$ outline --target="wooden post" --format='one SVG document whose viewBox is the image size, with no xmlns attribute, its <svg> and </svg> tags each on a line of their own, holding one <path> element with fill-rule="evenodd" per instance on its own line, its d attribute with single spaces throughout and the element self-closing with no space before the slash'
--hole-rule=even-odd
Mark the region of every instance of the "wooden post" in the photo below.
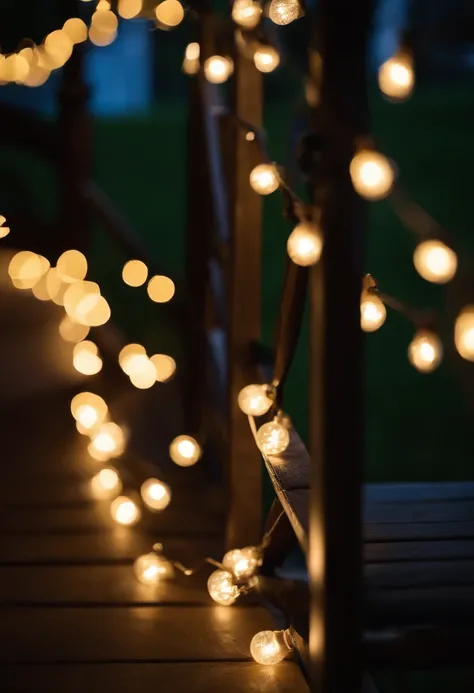
<svg viewBox="0 0 474 693">
<path fill-rule="evenodd" d="M 252 358 L 252 344 L 259 341 L 261 329 L 261 199 L 249 186 L 249 175 L 253 167 L 257 164 L 255 147 L 245 139 L 245 132 L 237 125 L 232 130 L 229 170 L 234 172 L 229 196 L 231 207 L 231 242 L 228 272 L 229 300 L 228 349 L 229 415 L 228 474 L 229 504 L 227 534 L 228 547 L 239 547 L 258 542 L 261 537 L 262 460 L 249 428 L 248 421 L 238 407 L 237 398 L 241 389 L 256 380 L 256 368 Z M 235 115 L 258 128 L 262 125 L 262 77 L 251 61 L 236 50 L 234 58 L 235 71 L 232 83 L 232 107 Z"/>
<path fill-rule="evenodd" d="M 363 267 L 364 233 L 365 217 L 363 204 L 352 188 L 349 172 L 355 137 L 367 131 L 366 59 L 369 18 L 368 0 L 348 4 L 343 0 L 320 0 L 315 23 L 322 62 L 322 84 L 317 118 L 322 151 L 321 164 L 315 197 L 321 207 L 325 246 L 321 262 L 313 269 L 310 284 L 311 309 L 310 406 L 310 446 L 312 457 L 310 504 L 310 536 L 309 567 L 311 588 L 310 643 L 312 690 L 321 693 L 360 693 L 362 682 L 361 616 L 361 487 L 363 479 L 363 351 L 359 304 Z"/>
</svg>

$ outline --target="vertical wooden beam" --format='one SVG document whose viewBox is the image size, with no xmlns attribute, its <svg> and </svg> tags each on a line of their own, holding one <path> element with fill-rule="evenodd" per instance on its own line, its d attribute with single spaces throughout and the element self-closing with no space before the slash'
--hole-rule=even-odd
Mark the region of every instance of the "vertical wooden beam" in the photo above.
<svg viewBox="0 0 474 693">
<path fill-rule="evenodd" d="M 310 497 L 310 541 L 309 564 L 311 590 L 310 643 L 312 690 L 321 693 L 360 693 L 362 682 L 361 616 L 361 487 L 363 479 L 363 351 L 359 303 L 363 265 L 365 213 L 363 203 L 354 192 L 348 173 L 356 136 L 367 131 L 368 110 L 366 90 L 366 62 L 369 1 L 320 0 L 315 21 L 322 64 L 320 107 L 317 119 L 322 150 L 321 168 L 316 195 L 321 206 L 325 245 L 321 263 L 314 268 L 310 281 L 311 313 L 310 410 L 311 414 L 310 445 L 313 460 Z"/>
<path fill-rule="evenodd" d="M 237 402 L 238 392 L 246 385 L 256 380 L 256 368 L 252 361 L 252 344 L 259 341 L 261 330 L 261 242 L 262 206 L 260 197 L 249 187 L 249 175 L 255 163 L 255 148 L 245 138 L 245 133 L 237 126 L 232 129 L 232 137 L 229 170 L 234 171 L 229 198 L 231 205 L 231 243 L 228 272 L 229 300 L 228 352 L 229 412 L 228 475 L 229 502 L 227 537 L 228 547 L 238 547 L 257 542 L 261 533 L 262 462 L 245 417 L 239 409 Z M 262 77 L 251 61 L 236 50 L 234 58 L 235 71 L 232 83 L 232 109 L 237 116 L 258 128 L 262 126 L 263 94 Z"/>
</svg>

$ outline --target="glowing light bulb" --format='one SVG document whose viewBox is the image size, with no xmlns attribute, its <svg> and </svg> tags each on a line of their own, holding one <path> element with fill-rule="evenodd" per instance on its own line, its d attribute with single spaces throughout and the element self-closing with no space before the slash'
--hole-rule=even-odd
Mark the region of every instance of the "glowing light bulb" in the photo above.
<svg viewBox="0 0 474 693">
<path fill-rule="evenodd" d="M 156 354 L 150 357 L 150 361 L 154 364 L 156 372 L 156 381 L 163 383 L 168 381 L 172 378 L 176 371 L 176 363 L 173 358 L 167 355 L 163 354 Z"/>
<path fill-rule="evenodd" d="M 299 3 L 295 0 L 272 0 L 269 7 L 268 15 L 272 22 L 278 25 L 287 25 L 296 20 L 300 16 L 301 10 Z"/>
<path fill-rule="evenodd" d="M 200 68 L 200 46 L 198 42 L 192 42 L 187 45 L 185 53 L 183 64 L 183 70 L 186 74 L 193 75 L 198 73 Z"/>
<path fill-rule="evenodd" d="M 273 46 L 267 45 L 265 46 L 261 45 L 255 52 L 253 57 L 256 68 L 263 73 L 269 73 L 275 70 L 278 66 L 280 62 L 280 56 L 277 50 Z"/>
<path fill-rule="evenodd" d="M 262 559 L 261 554 L 257 547 L 251 546 L 240 549 L 235 549 L 226 553 L 222 562 L 225 568 L 238 580 L 247 580 L 254 575 L 257 569 L 262 563 Z"/>
<path fill-rule="evenodd" d="M 196 440 L 190 436 L 184 435 L 180 435 L 173 440 L 170 446 L 170 458 L 179 466 L 185 467 L 194 465 L 201 458 L 202 451 Z"/>
<path fill-rule="evenodd" d="M 102 8 L 98 6 L 97 11 L 93 14 L 91 19 L 92 25 L 97 31 L 111 34 L 117 31 L 118 25 L 118 20 L 115 14 L 110 9 L 110 4 Z"/>
<path fill-rule="evenodd" d="M 68 250 L 59 257 L 56 266 L 58 275 L 62 282 L 71 284 L 84 279 L 87 273 L 88 268 L 87 259 L 80 251 L 74 250 Z"/>
<path fill-rule="evenodd" d="M 130 380 L 133 385 L 139 389 L 149 389 L 156 383 L 157 379 L 156 369 L 152 361 L 147 357 L 143 357 L 143 355 L 137 355 L 130 358 L 127 364 L 131 371 L 130 376 Z"/>
<path fill-rule="evenodd" d="M 88 32 L 87 26 L 83 20 L 77 17 L 68 19 L 63 26 L 63 31 L 67 34 L 71 41 L 75 44 L 81 43 L 87 40 Z"/>
<path fill-rule="evenodd" d="M 400 53 L 400 54 L 390 58 L 380 66 L 378 77 L 379 85 L 382 92 L 387 96 L 393 99 L 400 100 L 404 100 L 410 96 L 414 88 L 415 78 L 411 56 L 406 53 Z"/>
<path fill-rule="evenodd" d="M 147 292 L 150 299 L 155 302 L 162 303 L 168 302 L 173 298 L 175 291 L 175 286 L 173 281 L 169 277 L 157 275 L 150 279 L 147 288 Z"/>
<path fill-rule="evenodd" d="M 4 225 L 6 221 L 6 219 L 4 216 L 0 215 L 0 239 L 5 238 L 10 232 L 10 228 L 5 226 Z"/>
<path fill-rule="evenodd" d="M 112 44 L 115 40 L 117 36 L 117 31 L 103 31 L 99 29 L 96 25 L 92 24 L 89 29 L 89 40 L 95 45 L 99 47 L 104 47 Z"/>
<path fill-rule="evenodd" d="M 320 258 L 323 245 L 323 239 L 319 226 L 311 222 L 304 222 L 297 225 L 288 238 L 287 247 L 287 251 L 289 256 L 294 263 L 300 266 L 310 266 L 316 264 Z"/>
<path fill-rule="evenodd" d="M 238 395 L 238 404 L 242 412 L 247 415 L 256 416 L 260 416 L 268 412 L 274 402 L 267 395 L 267 385 L 262 385 L 252 384 L 243 388 Z"/>
<path fill-rule="evenodd" d="M 87 324 L 84 319 L 88 312 L 96 307 L 99 301 L 100 293 L 100 288 L 97 283 L 88 281 L 78 281 L 68 286 L 64 294 L 63 301 L 66 312 L 74 321 L 83 324 Z M 57 292 L 61 284 L 57 271 L 51 278 L 51 283 L 56 285 L 51 287 L 51 293 L 55 288 Z M 53 274 L 51 269 L 49 274 Z"/>
<path fill-rule="evenodd" d="M 100 372 L 103 364 L 102 360 L 98 354 L 98 348 L 93 342 L 87 341 L 82 341 L 75 345 L 73 352 L 73 367 L 79 372 L 84 375 L 92 376 Z"/>
<path fill-rule="evenodd" d="M 209 593 L 212 599 L 221 605 L 226 606 L 232 605 L 237 599 L 239 597 L 240 591 L 238 586 L 234 584 L 232 575 L 230 572 L 222 570 L 215 570 L 210 576 L 207 583 Z"/>
<path fill-rule="evenodd" d="M 121 525 L 130 526 L 137 524 L 141 517 L 141 513 L 140 509 L 132 499 L 126 496 L 119 496 L 111 502 L 110 511 L 113 520 Z"/>
<path fill-rule="evenodd" d="M 257 663 L 264 665 L 274 665 L 284 660 L 292 648 L 286 631 L 262 631 L 253 636 L 250 646 L 250 651 L 253 658 Z"/>
<path fill-rule="evenodd" d="M 147 360 L 147 356 L 145 348 L 139 344 L 129 344 L 122 348 L 119 354 L 118 360 L 120 365 L 122 369 L 127 375 L 131 374 L 133 368 L 135 368 L 134 362 L 132 359 L 137 356 L 144 356 Z"/>
<path fill-rule="evenodd" d="M 384 304 L 378 296 L 364 292 L 362 296 L 360 305 L 361 317 L 361 327 L 364 332 L 372 332 L 378 330 L 384 323 L 386 319 L 386 309 Z"/>
<path fill-rule="evenodd" d="M 232 8 L 232 18 L 236 23 L 245 28 L 250 29 L 256 27 L 260 21 L 262 13 L 262 9 L 259 3 L 252 0 L 234 0 Z"/>
<path fill-rule="evenodd" d="M 443 352 L 442 344 L 438 336 L 433 332 L 426 330 L 418 330 L 408 348 L 408 355 L 410 363 L 418 370 L 422 372 L 431 372 L 436 369 L 442 360 Z"/>
<path fill-rule="evenodd" d="M 118 8 L 118 12 L 120 16 L 124 19 L 132 19 L 138 16 L 142 10 L 143 4 L 143 0 L 119 0 Z"/>
<path fill-rule="evenodd" d="M 78 324 L 67 315 L 65 315 L 59 326 L 59 332 L 61 336 L 65 341 L 75 343 L 85 340 L 89 333 L 90 329 L 88 326 Z"/>
<path fill-rule="evenodd" d="M 92 457 L 100 461 L 106 461 L 111 458 L 120 456 L 125 451 L 125 436 L 121 428 L 116 424 L 112 422 L 108 422 L 101 425 L 99 429 L 93 434 L 88 450 Z"/>
<path fill-rule="evenodd" d="M 154 478 L 149 478 L 141 485 L 141 495 L 143 500 L 148 507 L 153 510 L 163 510 L 168 506 L 171 500 L 171 490 L 168 485 Z"/>
<path fill-rule="evenodd" d="M 456 253 L 441 241 L 437 240 L 428 240 L 420 243 L 415 249 L 413 259 L 415 267 L 421 277 L 428 281 L 435 283 L 442 284 L 446 283 L 452 279 L 456 273 L 458 261 Z"/>
<path fill-rule="evenodd" d="M 174 568 L 171 562 L 166 559 L 165 557 L 152 552 L 141 556 L 137 558 L 134 564 L 134 571 L 135 575 L 140 582 L 146 585 L 156 585 L 161 581 L 171 579 L 174 575 Z"/>
<path fill-rule="evenodd" d="M 137 287 L 141 286 L 146 282 L 148 275 L 148 269 L 146 264 L 139 260 L 130 260 L 123 266 L 122 275 L 123 281 L 128 285 L 132 287 Z"/>
<path fill-rule="evenodd" d="M 224 83 L 231 75 L 233 71 L 233 64 L 230 58 L 219 55 L 214 55 L 207 59 L 204 64 L 204 73 L 206 78 L 210 83 L 217 84 Z"/>
<path fill-rule="evenodd" d="M 50 67 L 57 69 L 63 66 L 72 55 L 73 43 L 71 39 L 64 30 L 57 30 L 50 33 L 46 38 L 44 44 L 44 51 Z"/>
<path fill-rule="evenodd" d="M 115 498 L 122 492 L 122 482 L 118 471 L 113 467 L 106 467 L 91 479 L 91 491 L 94 498 L 98 500 L 103 500 Z"/>
<path fill-rule="evenodd" d="M 454 334 L 456 347 L 461 357 L 469 361 L 474 361 L 474 306 L 470 305 L 462 309 L 455 322 L 455 329 Z"/>
<path fill-rule="evenodd" d="M 30 251 L 20 251 L 13 256 L 8 267 L 8 273 L 16 288 L 25 289 L 32 289 L 49 269 L 49 263 L 44 257 Z"/>
<path fill-rule="evenodd" d="M 92 428 L 98 423 L 103 423 L 108 413 L 108 408 L 106 402 L 99 396 L 90 392 L 81 392 L 72 399 L 70 407 L 72 414 L 76 421 L 85 427 L 89 426 Z"/>
<path fill-rule="evenodd" d="M 279 185 L 279 177 L 276 168 L 273 164 L 259 164 L 251 171 L 249 179 L 252 189 L 260 195 L 269 195 L 278 189 Z"/>
<path fill-rule="evenodd" d="M 286 427 L 274 420 L 265 424 L 259 428 L 256 438 L 259 449 L 266 455 L 278 455 L 284 452 L 288 447 L 290 440 L 289 432 Z"/>
<path fill-rule="evenodd" d="M 155 8 L 155 14 L 159 23 L 165 27 L 170 28 L 178 26 L 182 21 L 184 17 L 184 8 L 178 0 L 164 0 Z"/>
<path fill-rule="evenodd" d="M 358 194 L 363 198 L 374 201 L 382 199 L 388 195 L 393 186 L 395 179 L 395 173 L 391 164 L 387 158 L 378 152 L 368 149 L 363 149 L 356 153 L 351 162 L 350 167 L 350 173 L 353 185 Z"/>
</svg>

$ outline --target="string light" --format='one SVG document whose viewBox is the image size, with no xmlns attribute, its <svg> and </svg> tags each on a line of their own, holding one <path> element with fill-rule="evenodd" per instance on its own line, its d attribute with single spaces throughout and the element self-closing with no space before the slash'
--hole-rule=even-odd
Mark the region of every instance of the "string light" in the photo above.
<svg viewBox="0 0 474 693">
<path fill-rule="evenodd" d="M 226 553 L 222 562 L 224 567 L 238 580 L 248 580 L 253 577 L 256 571 L 262 564 L 262 557 L 261 552 L 258 547 L 250 546 L 240 549 L 234 549 Z"/>
<path fill-rule="evenodd" d="M 252 189 L 257 193 L 261 195 L 269 195 L 278 189 L 280 182 L 278 173 L 275 164 L 259 164 L 252 169 L 249 179 Z"/>
<path fill-rule="evenodd" d="M 133 526 L 137 524 L 141 517 L 141 510 L 131 498 L 126 496 L 119 496 L 111 502 L 110 511 L 113 520 L 117 523 L 124 526 Z"/>
<path fill-rule="evenodd" d="M 299 4 L 296 0 L 272 0 L 269 7 L 268 14 L 269 17 L 274 24 L 285 26 L 298 19 L 301 13 L 301 8 Z"/>
<path fill-rule="evenodd" d="M 113 467 L 106 467 L 91 479 L 91 492 L 94 498 L 98 500 L 108 500 L 116 497 L 122 492 L 122 482 L 118 471 Z"/>
<path fill-rule="evenodd" d="M 78 281 L 68 286 L 63 298 L 64 307 L 67 314 L 75 321 L 85 325 L 83 317 L 89 310 L 97 305 L 100 294 L 100 288 L 97 283 L 88 281 Z M 54 274 L 50 279 L 56 285 L 51 287 L 51 294 L 54 290 L 58 291 L 61 284 L 57 271 Z"/>
<path fill-rule="evenodd" d="M 474 361 L 474 306 L 469 305 L 462 310 L 456 319 L 454 332 L 456 348 L 462 358 L 469 361 Z"/>
<path fill-rule="evenodd" d="M 98 424 L 102 424 L 105 420 L 107 416 L 108 410 L 107 404 L 103 398 L 96 394 L 87 391 L 80 393 L 73 397 L 70 407 L 72 415 L 77 422 L 81 424 L 84 428 L 93 428 Z"/>
<path fill-rule="evenodd" d="M 131 383 L 138 389 L 149 389 L 156 383 L 157 379 L 156 369 L 152 361 L 147 356 L 143 358 L 143 355 L 137 355 L 130 360 L 132 363 L 130 378 Z"/>
<path fill-rule="evenodd" d="M 86 257 L 79 250 L 68 250 L 59 257 L 56 266 L 58 275 L 62 282 L 69 284 L 71 284 L 84 279 L 87 273 L 88 266 Z"/>
<path fill-rule="evenodd" d="M 79 372 L 84 375 L 92 376 L 100 372 L 103 366 L 103 362 L 98 353 L 98 348 L 92 341 L 82 341 L 75 345 L 73 352 L 73 367 Z"/>
<path fill-rule="evenodd" d="M 106 461 L 111 458 L 120 456 L 124 452 L 126 443 L 124 433 L 118 425 L 112 422 L 108 422 L 101 425 L 97 432 L 92 436 L 90 445 L 88 447 L 88 451 L 91 456 L 99 461 Z"/>
<path fill-rule="evenodd" d="M 61 336 L 65 341 L 75 343 L 85 340 L 89 333 L 90 329 L 88 326 L 78 324 L 67 315 L 65 315 L 62 320 L 59 326 L 59 332 Z"/>
<path fill-rule="evenodd" d="M 132 19 L 138 16 L 142 10 L 143 6 L 143 0 L 119 0 L 118 7 L 118 12 L 120 16 L 124 19 Z"/>
<path fill-rule="evenodd" d="M 416 269 L 422 278 L 428 281 L 435 283 L 442 284 L 446 283 L 452 279 L 456 273 L 458 261 L 456 253 L 440 240 L 428 240 L 420 243 L 415 249 L 413 257 L 413 261 Z"/>
<path fill-rule="evenodd" d="M 254 53 L 253 57 L 256 68 L 263 73 L 269 73 L 275 70 L 280 63 L 280 56 L 277 50 L 273 46 L 267 45 L 260 45 Z"/>
<path fill-rule="evenodd" d="M 45 56 L 50 66 L 54 69 L 58 69 L 64 66 L 67 61 L 71 57 L 74 43 L 65 31 L 60 29 L 52 32 L 47 36 L 44 42 L 44 50 Z"/>
<path fill-rule="evenodd" d="M 374 201 L 382 199 L 388 195 L 393 186 L 395 179 L 395 172 L 390 162 L 386 157 L 372 149 L 362 149 L 356 153 L 351 162 L 350 167 L 350 173 L 353 185 L 355 189 L 363 198 Z"/>
<path fill-rule="evenodd" d="M 171 490 L 169 486 L 155 478 L 151 478 L 142 483 L 141 490 L 141 495 L 143 500 L 147 507 L 153 510 L 164 510 L 169 504 L 171 500 Z"/>
<path fill-rule="evenodd" d="M 406 52 L 402 52 L 390 58 L 380 66 L 378 77 L 379 85 L 382 92 L 387 96 L 396 100 L 404 100 L 410 96 L 414 87 L 415 78 L 412 59 L 410 55 Z"/>
<path fill-rule="evenodd" d="M 160 581 L 171 579 L 174 575 L 174 568 L 171 562 L 161 555 L 152 552 L 138 557 L 134 563 L 134 571 L 135 575 L 140 582 L 146 585 L 157 585 Z"/>
<path fill-rule="evenodd" d="M 259 428 L 256 437 L 256 441 L 259 448 L 265 455 L 278 455 L 284 452 L 288 447 L 290 440 L 289 432 L 286 427 L 279 422 L 278 418 L 276 416 L 274 420 L 263 425 Z"/>
<path fill-rule="evenodd" d="M 157 19 L 160 24 L 167 28 L 173 28 L 179 25 L 184 18 L 184 8 L 178 0 L 164 0 L 155 8 L 155 14 Z"/>
<path fill-rule="evenodd" d="M 380 298 L 373 293 L 363 292 L 362 294 L 360 306 L 361 318 L 361 327 L 364 332 L 373 332 L 379 329 L 384 323 L 386 319 L 386 309 L 384 304 Z"/>
<path fill-rule="evenodd" d="M 10 232 L 10 228 L 3 225 L 6 223 L 6 219 L 7 218 L 2 215 L 0 215 L 0 239 L 5 238 Z"/>
<path fill-rule="evenodd" d="M 148 275 L 148 269 L 145 263 L 139 260 L 130 260 L 123 266 L 122 275 L 123 281 L 128 285 L 132 287 L 137 287 L 141 286 L 146 282 Z"/>
<path fill-rule="evenodd" d="M 219 84 L 226 82 L 233 72 L 233 63 L 230 58 L 219 55 L 214 55 L 207 59 L 204 64 L 204 73 L 206 78 L 210 83 Z"/>
<path fill-rule="evenodd" d="M 162 383 L 168 382 L 174 375 L 176 371 L 176 362 L 172 357 L 162 354 L 156 354 L 150 357 L 150 361 L 154 364 L 156 375 L 156 381 Z"/>
<path fill-rule="evenodd" d="M 236 601 L 240 594 L 239 588 L 233 581 L 233 577 L 231 573 L 220 569 L 213 572 L 210 576 L 207 583 L 209 594 L 214 601 L 224 606 L 230 606 Z"/>
<path fill-rule="evenodd" d="M 297 225 L 288 238 L 287 247 L 287 251 L 289 256 L 294 263 L 300 266 L 310 266 L 316 264 L 320 258 L 323 245 L 323 240 L 321 231 L 318 225 L 312 222 L 305 221 Z"/>
<path fill-rule="evenodd" d="M 46 258 L 30 251 L 20 251 L 13 256 L 8 267 L 8 273 L 12 282 L 18 289 L 32 289 L 41 278 L 49 270 L 49 263 Z"/>
<path fill-rule="evenodd" d="M 418 330 L 408 348 L 408 355 L 410 363 L 419 371 L 428 373 L 436 369 L 442 360 L 443 350 L 442 344 L 439 338 L 434 332 L 427 330 Z"/>
<path fill-rule="evenodd" d="M 234 0 L 232 7 L 232 19 L 241 26 L 247 29 L 255 28 L 260 22 L 262 13 L 262 9 L 259 3 L 252 0 Z"/>
<path fill-rule="evenodd" d="M 63 30 L 69 37 L 73 44 L 78 44 L 87 41 L 88 31 L 87 26 L 83 20 L 77 17 L 75 18 L 71 18 L 66 21 L 63 26 Z"/>
<path fill-rule="evenodd" d="M 150 299 L 154 302 L 161 303 L 165 303 L 171 300 L 175 293 L 175 286 L 173 281 L 168 277 L 159 275 L 155 275 L 150 280 L 147 287 L 147 292 Z"/>
<path fill-rule="evenodd" d="M 257 663 L 264 665 L 274 665 L 284 660 L 293 649 L 288 631 L 262 631 L 253 636 L 250 646 L 250 651 L 253 658 Z"/>
<path fill-rule="evenodd" d="M 191 466 L 198 462 L 202 454 L 202 450 L 197 442 L 193 437 L 185 435 L 180 435 L 173 440 L 170 446 L 170 456 L 173 462 L 179 466 L 184 467 Z"/>
<path fill-rule="evenodd" d="M 183 63 L 183 70 L 186 74 L 191 75 L 198 74 L 200 67 L 200 46 L 198 42 L 193 42 L 188 44 L 186 48 L 185 55 Z"/>
<path fill-rule="evenodd" d="M 256 416 L 261 416 L 267 413 L 273 404 L 273 400 L 267 395 L 268 387 L 267 385 L 252 384 L 245 387 L 239 392 L 238 399 L 238 404 L 242 412 L 247 415 Z"/>
</svg>

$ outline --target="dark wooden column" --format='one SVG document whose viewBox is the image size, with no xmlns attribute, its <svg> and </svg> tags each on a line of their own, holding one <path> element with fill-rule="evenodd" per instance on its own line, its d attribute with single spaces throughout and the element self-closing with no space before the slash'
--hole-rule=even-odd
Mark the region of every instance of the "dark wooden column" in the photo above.
<svg viewBox="0 0 474 693">
<path fill-rule="evenodd" d="M 369 0 L 347 3 L 343 0 L 320 0 L 314 21 L 322 60 L 322 82 L 319 111 L 315 120 L 322 145 L 321 169 L 317 177 L 315 197 L 321 206 L 325 244 L 322 259 L 312 272 L 310 287 L 312 320 L 311 327 L 310 396 L 312 472 L 310 499 L 310 542 L 309 565 L 311 588 L 310 648 L 312 667 L 312 690 L 325 693 L 360 693 L 362 678 L 361 619 L 361 489 L 363 478 L 363 418 L 364 408 L 363 385 L 363 353 L 359 303 L 363 265 L 365 215 L 363 203 L 352 189 L 349 172 L 355 137 L 367 130 L 366 61 Z"/>
<path fill-rule="evenodd" d="M 261 327 L 261 259 L 262 207 L 261 199 L 249 186 L 249 175 L 254 165 L 258 163 L 255 147 L 245 139 L 245 131 L 235 126 L 232 130 L 229 155 L 231 163 L 229 169 L 233 174 L 230 191 L 231 215 L 231 242 L 228 271 L 229 301 L 228 348 L 229 414 L 228 472 L 229 506 L 227 540 L 229 547 L 238 547 L 257 542 L 261 535 L 262 460 L 249 429 L 248 422 L 238 407 L 237 399 L 240 389 L 256 380 L 256 370 L 252 358 L 252 344 L 260 339 Z M 232 82 L 232 108 L 240 118 L 258 128 L 262 125 L 262 77 L 248 58 L 241 56 L 237 49 L 234 56 L 235 72 Z"/>
</svg>

